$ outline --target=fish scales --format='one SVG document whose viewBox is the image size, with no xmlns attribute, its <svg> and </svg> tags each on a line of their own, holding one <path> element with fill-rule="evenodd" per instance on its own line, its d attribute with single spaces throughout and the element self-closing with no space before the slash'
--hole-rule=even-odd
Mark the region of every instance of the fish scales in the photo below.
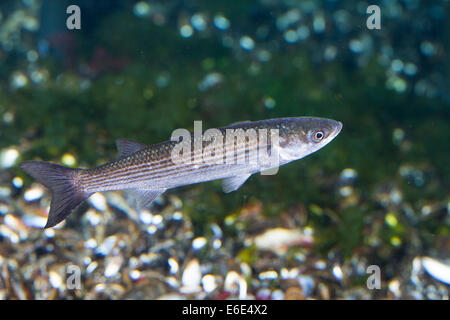
<svg viewBox="0 0 450 320">
<path fill-rule="evenodd" d="M 229 170 L 231 164 L 227 164 L 227 158 L 231 154 L 236 164 L 245 156 L 261 148 L 268 148 L 271 144 L 260 144 L 258 134 L 255 143 L 250 145 L 248 141 L 244 141 L 240 143 L 234 139 L 232 143 L 224 144 L 223 164 L 207 164 L 217 159 L 213 157 L 198 157 L 200 160 L 187 164 L 176 164 L 171 159 L 171 152 L 176 143 L 169 141 L 163 145 L 151 146 L 138 152 L 132 156 L 134 161 L 130 163 L 129 157 L 108 163 L 101 171 L 100 167 L 89 170 L 83 176 L 90 188 L 86 190 L 94 192 L 101 191 L 102 187 L 109 187 L 113 184 L 118 182 L 137 183 L 142 180 L 146 181 L 150 178 L 165 178 L 175 175 L 179 176 L 184 174 L 193 172 L 197 176 L 202 170 L 221 169 Z M 202 154 L 201 150 L 192 149 L 190 159 L 194 159 Z M 207 147 L 211 142 L 203 141 L 203 148 Z M 156 162 L 153 157 L 148 155 L 158 155 Z M 226 137 L 226 132 L 223 128 L 221 131 Z M 100 187 L 96 191 L 93 187 Z M 207 163 L 202 166 L 203 161 Z M 248 163 L 252 160 L 248 158 Z M 245 129 L 252 128 L 247 126 Z"/>
</svg>

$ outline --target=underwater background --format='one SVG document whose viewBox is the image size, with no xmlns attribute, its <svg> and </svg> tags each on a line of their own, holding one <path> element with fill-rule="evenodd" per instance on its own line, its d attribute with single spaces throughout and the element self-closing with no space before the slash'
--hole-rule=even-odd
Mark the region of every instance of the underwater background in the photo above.
<svg viewBox="0 0 450 320">
<path fill-rule="evenodd" d="M 5 0 L 0 2 L 0 299 L 381 299 L 449 299 L 450 274 L 450 36 L 450 1 L 391 0 L 370 2 L 343 0 L 139 1 L 99 0 L 95 1 Z M 167 191 L 150 209 L 137 212 L 125 192 L 97 193 L 56 228 L 43 229 L 52 195 L 17 167 L 22 160 L 43 160 L 86 169 L 116 158 L 115 138 L 129 138 L 149 145 L 167 140 L 176 128 L 193 129 L 194 120 L 202 120 L 204 128 L 222 127 L 234 122 L 293 116 L 316 116 L 340 120 L 344 126 L 339 136 L 321 151 L 280 168 L 276 176 L 255 175 L 234 193 L 223 194 L 219 180 Z M 68 5 L 78 5 L 81 12 L 81 29 L 67 30 Z M 381 13 L 381 29 L 367 29 L 368 5 L 378 5 Z M 380 268 L 380 287 L 369 288 L 374 268 Z"/>
</svg>

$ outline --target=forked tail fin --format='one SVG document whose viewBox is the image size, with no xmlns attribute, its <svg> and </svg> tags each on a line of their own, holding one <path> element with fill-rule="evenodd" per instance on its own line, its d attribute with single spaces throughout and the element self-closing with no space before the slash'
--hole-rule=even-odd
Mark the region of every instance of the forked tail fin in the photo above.
<svg viewBox="0 0 450 320">
<path fill-rule="evenodd" d="M 39 182 L 49 188 L 52 192 L 52 197 L 49 215 L 45 228 L 53 227 L 54 226 L 66 218 L 82 201 L 87 199 L 93 193 L 86 193 L 78 178 L 83 169 L 70 168 L 63 166 L 40 161 L 23 161 L 19 166 Z"/>
</svg>

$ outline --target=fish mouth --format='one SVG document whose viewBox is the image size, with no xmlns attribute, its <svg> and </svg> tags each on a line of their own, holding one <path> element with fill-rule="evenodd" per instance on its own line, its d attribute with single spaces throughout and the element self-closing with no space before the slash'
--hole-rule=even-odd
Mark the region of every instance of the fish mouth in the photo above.
<svg viewBox="0 0 450 320">
<path fill-rule="evenodd" d="M 337 124 L 338 126 L 336 131 L 338 135 L 339 134 L 343 127 L 343 126 L 342 122 L 338 121 L 337 120 Z"/>
<path fill-rule="evenodd" d="M 330 141 L 336 137 L 341 131 L 343 127 L 343 124 L 339 121 L 334 121 L 335 123 L 333 132 L 330 137 Z"/>
</svg>

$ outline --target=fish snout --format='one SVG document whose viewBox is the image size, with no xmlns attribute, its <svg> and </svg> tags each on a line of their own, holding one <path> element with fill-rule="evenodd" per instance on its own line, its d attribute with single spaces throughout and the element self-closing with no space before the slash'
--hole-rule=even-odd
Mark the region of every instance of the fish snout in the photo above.
<svg viewBox="0 0 450 320">
<path fill-rule="evenodd" d="M 333 120 L 332 133 L 331 131 L 330 138 L 333 139 L 342 131 L 343 126 L 342 122 Z"/>
</svg>

